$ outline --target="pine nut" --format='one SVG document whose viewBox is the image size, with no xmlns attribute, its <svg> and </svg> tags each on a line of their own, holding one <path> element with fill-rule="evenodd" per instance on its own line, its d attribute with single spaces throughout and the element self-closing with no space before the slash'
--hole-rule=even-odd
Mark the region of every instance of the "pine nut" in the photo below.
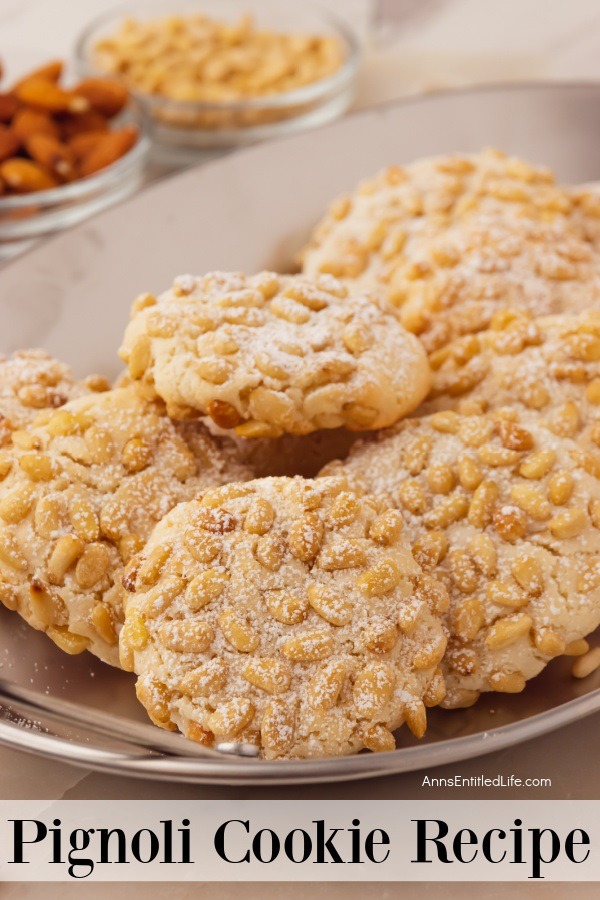
<svg viewBox="0 0 600 900">
<path fill-rule="evenodd" d="M 579 656 L 573 664 L 571 672 L 573 676 L 580 679 L 586 677 L 596 671 L 600 666 L 600 647 L 596 647 L 588 651 L 585 655 Z"/>
<path fill-rule="evenodd" d="M 370 663 L 361 670 L 355 678 L 353 690 L 353 700 L 358 713 L 368 719 L 373 719 L 382 715 L 385 708 L 391 699 L 396 680 L 394 670 L 386 663 Z"/>
<path fill-rule="evenodd" d="M 294 744 L 296 733 L 296 722 L 297 716 L 296 707 L 288 701 L 273 699 L 268 704 L 264 713 L 261 725 L 261 737 L 263 745 L 269 750 L 282 754 L 287 752 Z"/>
<path fill-rule="evenodd" d="M 589 650 L 589 643 L 584 639 L 579 639 L 571 642 L 565 648 L 564 654 L 568 656 L 580 656 L 586 654 Z"/>
<path fill-rule="evenodd" d="M 486 645 L 491 649 L 497 649 L 513 643 L 523 637 L 529 634 L 533 624 L 533 621 L 529 615 L 523 613 L 515 616 L 502 618 L 496 621 L 489 629 L 485 641 Z"/>
<path fill-rule="evenodd" d="M 275 519 L 275 512 L 271 504 L 261 498 L 256 498 L 252 502 L 245 517 L 243 525 L 244 530 L 252 534 L 263 535 L 267 533 L 272 526 Z"/>
<path fill-rule="evenodd" d="M 53 584 L 59 585 L 63 583 L 65 575 L 69 570 L 81 556 L 84 551 L 85 547 L 84 543 L 78 538 L 72 535 L 66 535 L 58 539 L 47 563 L 48 580 Z"/>
<path fill-rule="evenodd" d="M 551 513 L 551 508 L 550 504 L 540 490 L 535 485 L 525 483 L 513 485 L 511 489 L 511 498 L 515 504 L 527 513 L 530 517 L 536 521 L 544 521 L 550 517 Z"/>
<path fill-rule="evenodd" d="M 480 485 L 476 488 L 469 506 L 468 517 L 470 524 L 478 528 L 485 528 L 491 521 L 495 505 L 499 495 L 499 489 L 496 483 L 492 481 L 482 481 Z"/>
<path fill-rule="evenodd" d="M 476 598 L 470 598 L 463 601 L 455 610 L 453 615 L 452 626 L 453 633 L 463 642 L 472 641 L 477 635 L 484 623 L 484 611 L 481 602 Z"/>
<path fill-rule="evenodd" d="M 209 648 L 215 637 L 214 629 L 209 623 L 204 621 L 172 620 L 159 628 L 160 639 L 170 651 L 182 653 L 203 653 Z"/>
<path fill-rule="evenodd" d="M 401 513 L 396 510 L 388 510 L 376 518 L 369 528 L 369 537 L 373 540 L 383 545 L 388 546 L 394 543 L 402 532 L 403 524 Z"/>
<path fill-rule="evenodd" d="M 325 666 L 313 676 L 307 690 L 308 702 L 313 709 L 324 711 L 333 708 L 336 704 L 346 678 L 346 669 L 342 662 L 332 662 Z"/>
<path fill-rule="evenodd" d="M 419 739 L 423 737 L 426 731 L 427 722 L 426 719 L 426 710 L 422 701 L 416 699 L 411 702 L 406 704 L 404 711 L 404 718 L 411 732 Z"/>
<path fill-rule="evenodd" d="M 488 577 L 492 577 L 496 574 L 498 554 L 494 543 L 488 534 L 478 534 L 471 538 L 468 545 L 469 552 L 475 564 L 482 574 Z"/>
<path fill-rule="evenodd" d="M 46 633 L 60 649 L 70 655 L 77 655 L 88 649 L 90 642 L 88 638 L 71 632 L 65 626 L 53 626 L 48 628 Z"/>
<path fill-rule="evenodd" d="M 159 579 L 167 561 L 172 553 L 172 548 L 168 545 L 160 545 L 153 548 L 143 561 L 139 569 L 138 574 L 139 581 L 143 584 L 148 585 L 155 585 Z"/>
<path fill-rule="evenodd" d="M 551 503 L 555 505 L 561 506 L 568 502 L 574 490 L 574 478 L 567 472 L 556 472 L 549 481 L 548 488 L 548 496 Z"/>
<path fill-rule="evenodd" d="M 519 693 L 523 691 L 526 685 L 526 681 L 524 675 L 519 672 L 503 672 L 499 671 L 491 674 L 489 678 L 490 689 L 497 692 L 508 693 Z"/>
<path fill-rule="evenodd" d="M 351 599 L 347 596 L 342 595 L 333 588 L 314 584 L 309 586 L 308 591 L 308 600 L 312 608 L 324 619 L 334 626 L 341 627 L 351 621 L 353 610 L 353 605 Z"/>
<path fill-rule="evenodd" d="M 226 684 L 228 672 L 227 666 L 224 661 L 218 658 L 214 658 L 192 671 L 186 674 L 179 685 L 180 690 L 184 693 L 192 697 L 205 697 L 217 692 Z"/>
<path fill-rule="evenodd" d="M 189 608 L 195 612 L 201 609 L 222 595 L 229 582 L 229 575 L 225 572 L 216 568 L 212 568 L 204 571 L 195 576 L 188 585 L 186 592 L 186 602 Z"/>
<path fill-rule="evenodd" d="M 558 539 L 571 539 L 576 537 L 582 533 L 585 529 L 587 524 L 587 516 L 583 509 L 577 507 L 573 507 L 552 518 L 548 523 L 548 527 L 552 535 Z"/>
<path fill-rule="evenodd" d="M 273 694 L 283 693 L 288 690 L 291 682 L 291 672 L 289 666 L 277 658 L 250 659 L 244 670 L 244 678 L 256 687 L 266 692 Z"/>
<path fill-rule="evenodd" d="M 241 698 L 237 698 L 226 703 L 219 705 L 209 717 L 207 723 L 211 731 L 218 736 L 236 736 L 253 721 L 255 713 L 255 708 L 249 700 Z"/>
<path fill-rule="evenodd" d="M 23 455 L 19 461 L 19 466 L 32 481 L 39 482 L 49 481 L 55 476 L 55 468 L 50 458 L 42 453 L 29 453 Z"/>
<path fill-rule="evenodd" d="M 282 654 L 294 662 L 312 662 L 325 659 L 332 654 L 334 647 L 333 637 L 329 633 L 321 631 L 314 631 L 310 632 L 303 632 L 285 641 L 282 647 Z"/>
<path fill-rule="evenodd" d="M 108 548 L 104 543 L 90 543 L 85 548 L 80 558 L 78 559 L 75 571 L 75 576 L 77 583 L 82 590 L 88 590 L 95 586 L 104 576 L 109 566 L 110 560 Z"/>
<path fill-rule="evenodd" d="M 32 612 L 35 618 L 42 626 L 46 628 L 65 620 L 66 609 L 64 603 L 58 594 L 50 590 L 48 586 L 34 579 L 31 583 L 29 589 L 29 600 Z"/>
<path fill-rule="evenodd" d="M 218 616 L 218 623 L 226 638 L 231 645 L 240 652 L 245 653 L 249 653 L 256 649 L 259 643 L 259 637 L 255 630 L 248 625 L 233 609 L 226 609 Z"/>
<path fill-rule="evenodd" d="M 96 604 L 91 614 L 91 620 L 94 627 L 101 638 L 109 645 L 115 645 L 118 640 L 112 613 L 106 604 L 101 602 Z"/>
<path fill-rule="evenodd" d="M 299 596 L 290 595 L 283 591 L 270 591 L 265 594 L 265 602 L 274 618 L 280 622 L 287 625 L 297 624 L 305 619 L 308 611 L 308 600 Z"/>
<path fill-rule="evenodd" d="M 0 517 L 6 522 L 12 524 L 16 524 L 22 520 L 30 510 L 35 498 L 35 489 L 32 485 L 26 484 L 22 484 L 12 488 L 0 499 Z"/>
<path fill-rule="evenodd" d="M 388 752 L 396 749 L 396 741 L 394 736 L 390 730 L 383 725 L 379 724 L 372 724 L 362 730 L 361 734 L 365 747 L 373 752 Z"/>
<path fill-rule="evenodd" d="M 290 552 L 298 559 L 304 562 L 311 562 L 321 550 L 324 534 L 324 526 L 322 520 L 316 512 L 308 512 L 297 522 L 291 527 L 288 537 Z"/>
<path fill-rule="evenodd" d="M 351 539 L 340 539 L 335 541 L 331 541 L 320 553 L 318 563 L 320 568 L 328 572 L 352 568 L 362 567 L 366 565 L 366 555 L 364 547 L 360 541 Z"/>
<path fill-rule="evenodd" d="M 541 450 L 531 454 L 522 461 L 518 472 L 525 478 L 538 480 L 544 477 L 552 468 L 555 462 L 556 456 L 553 450 Z"/>
</svg>

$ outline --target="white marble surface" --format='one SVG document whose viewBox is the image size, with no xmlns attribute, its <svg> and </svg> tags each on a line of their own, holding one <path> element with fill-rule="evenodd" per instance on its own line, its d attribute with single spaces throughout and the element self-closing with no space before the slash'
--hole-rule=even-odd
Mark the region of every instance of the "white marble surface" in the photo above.
<svg viewBox="0 0 600 900">
<path fill-rule="evenodd" d="M 419 91 L 477 83 L 529 79 L 600 79 L 600 5 L 597 0 L 430 0 L 320 0 L 321 4 L 347 19 L 362 37 L 365 45 L 365 61 L 358 100 L 359 106 Z M 119 4 L 113 0 L 0 0 L 0 50 L 15 66 L 24 65 L 31 56 L 69 55 L 78 34 L 93 17 Z"/>
<path fill-rule="evenodd" d="M 484 82 L 529 79 L 573 79 L 596 80 L 600 78 L 600 3 L 596 0 L 501 0 L 383 0 L 378 9 L 386 15 L 375 29 L 377 6 L 367 0 L 326 0 L 333 8 L 353 19 L 365 42 L 365 58 L 357 105 L 365 105 L 419 91 Z M 22 755 L 0 748 L 0 798 L 127 798 L 292 796 L 336 798 L 355 797 L 418 798 L 423 795 L 420 773 L 362 783 L 278 791 L 177 786 L 108 777 Z M 599 797 L 600 785 L 594 753 L 579 754 L 573 748 L 596 745 L 600 717 L 596 716 L 561 731 L 515 748 L 452 767 L 454 772 L 474 774 L 533 774 L 552 778 L 553 788 L 529 792 L 534 797 Z M 114 4 L 101 0 L 0 0 L 0 54 L 5 51 L 16 68 L 35 58 L 69 54 L 76 35 L 92 16 Z M 344 897 L 394 897 L 393 888 L 373 890 L 344 888 Z M 37 888 L 4 886 L 2 898 L 41 897 Z M 454 897 L 448 889 L 422 887 L 411 897 Z M 261 897 L 302 896 L 291 888 L 284 891 L 261 890 Z M 564 896 L 559 889 L 548 885 L 537 892 L 548 898 Z M 101 886 L 84 886 L 90 897 L 106 897 Z M 486 891 L 490 898 L 509 896 L 500 886 Z M 187 898 L 192 892 L 183 886 L 170 896 Z M 209 895 L 202 889 L 193 888 L 195 898 Z M 480 796 L 475 790 L 462 792 L 461 797 Z M 504 790 L 496 795 L 508 800 L 512 793 Z M 155 897 L 151 888 L 143 888 L 145 897 Z M 588 897 L 583 885 L 578 889 L 580 897 Z M 524 887 L 519 896 L 530 896 Z M 223 900 L 231 895 L 221 890 Z M 127 897 L 136 896 L 128 887 Z"/>
</svg>

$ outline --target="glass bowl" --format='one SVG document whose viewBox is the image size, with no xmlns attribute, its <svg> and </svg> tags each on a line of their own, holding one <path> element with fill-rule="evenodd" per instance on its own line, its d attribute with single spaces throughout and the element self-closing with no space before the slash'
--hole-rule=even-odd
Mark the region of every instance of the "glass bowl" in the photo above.
<svg viewBox="0 0 600 900">
<path fill-rule="evenodd" d="M 179 149 L 191 153 L 230 148 L 322 124 L 343 114 L 353 101 L 359 58 L 359 43 L 347 25 L 311 3 L 300 0 L 285 3 L 280 0 L 200 0 L 176 3 L 161 1 L 122 6 L 94 20 L 79 37 L 75 48 L 76 62 L 81 75 L 103 74 L 94 61 L 94 48 L 98 40 L 114 35 L 124 18 L 147 20 L 179 15 L 204 14 L 219 21 L 234 22 L 249 13 L 257 27 L 287 33 L 306 33 L 337 37 L 343 49 L 343 64 L 331 75 L 293 90 L 257 96 L 237 101 L 215 102 L 178 101 L 155 94 L 132 91 L 144 105 L 153 121 L 155 141 L 165 150 L 176 153 Z"/>
<path fill-rule="evenodd" d="M 136 125 L 140 135 L 135 145 L 116 162 L 90 176 L 52 189 L 24 194 L 0 197 L 0 261 L 7 259 L 26 249 L 33 241 L 73 225 L 127 197 L 142 185 L 151 142 L 150 137 L 150 124 L 144 107 L 135 97 L 131 96 L 125 109 L 111 121 L 113 126 Z"/>
</svg>

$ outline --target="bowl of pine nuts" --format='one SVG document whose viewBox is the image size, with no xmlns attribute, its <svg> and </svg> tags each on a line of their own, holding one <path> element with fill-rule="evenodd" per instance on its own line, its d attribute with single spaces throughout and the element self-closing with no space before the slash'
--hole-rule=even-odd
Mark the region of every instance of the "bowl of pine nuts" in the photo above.
<svg viewBox="0 0 600 900">
<path fill-rule="evenodd" d="M 159 146 L 193 152 L 229 148 L 322 124 L 346 112 L 353 99 L 359 57 L 358 42 L 348 27 L 308 2 L 281 3 L 274 0 L 201 0 L 175 7 L 163 1 L 118 9 L 94 21 L 79 38 L 75 52 L 81 72 L 87 75 L 109 75 L 121 81 L 145 106 L 153 121 L 155 139 Z"/>
</svg>

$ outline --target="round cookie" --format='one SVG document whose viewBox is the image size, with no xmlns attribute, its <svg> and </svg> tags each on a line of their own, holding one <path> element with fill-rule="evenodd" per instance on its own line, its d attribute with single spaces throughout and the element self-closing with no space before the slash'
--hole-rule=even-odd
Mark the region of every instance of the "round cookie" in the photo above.
<svg viewBox="0 0 600 900">
<path fill-rule="evenodd" d="M 450 608 L 444 619 L 451 638 L 442 665 L 448 690 L 442 705 L 449 707 L 471 705 L 483 691 L 517 692 L 554 657 L 564 653 L 569 644 L 593 631 L 600 623 L 600 480 L 578 463 L 577 446 L 568 438 L 557 436 L 534 420 L 486 415 L 468 416 L 449 411 L 405 422 L 392 433 L 383 433 L 378 441 L 360 443 L 346 462 L 327 465 L 323 475 L 342 474 L 367 491 L 388 496 L 403 513 L 406 534 L 418 563 L 443 583 L 450 594 Z"/>
<path fill-rule="evenodd" d="M 524 311 L 506 310 L 494 316 L 491 329 L 479 334 L 458 339 L 431 356 L 434 371 L 434 384 L 430 397 L 423 408 L 424 413 L 448 408 L 466 412 L 515 408 L 535 417 L 552 432 L 576 440 L 587 467 L 600 474 L 600 311 L 590 310 L 576 316 L 564 315 L 534 319 Z"/>
<path fill-rule="evenodd" d="M 405 721 L 416 736 L 422 736 L 426 726 L 426 706 L 438 703 L 445 691 L 438 665 L 446 645 L 439 614 L 449 601 L 444 590 L 433 578 L 423 576 L 402 536 L 401 516 L 384 502 L 347 490 L 345 479 L 266 478 L 207 491 L 195 501 L 179 505 L 157 525 L 144 551 L 129 564 L 123 583 L 130 592 L 121 639 L 121 663 L 138 674 L 137 694 L 154 722 L 165 729 L 179 728 L 187 737 L 208 745 L 223 741 L 253 742 L 265 758 L 297 758 L 346 755 L 363 749 L 388 750 L 396 747 L 392 732 Z"/>
<path fill-rule="evenodd" d="M 130 557 L 141 549 L 152 528 L 176 503 L 189 499 L 208 485 L 246 476 L 243 469 L 228 467 L 214 441 L 207 434 L 195 436 L 188 446 L 171 421 L 131 390 L 122 389 L 73 400 L 58 410 L 41 411 L 35 423 L 12 434 L 13 446 L 0 454 L 0 600 L 35 628 L 44 631 L 67 653 L 77 653 L 87 649 L 105 661 L 118 666 L 118 633 L 123 619 L 121 574 Z"/>
<path fill-rule="evenodd" d="M 359 290 L 378 291 L 400 310 L 401 321 L 410 331 L 418 333 L 430 353 L 460 334 L 477 332 L 487 327 L 495 311 L 509 305 L 522 307 L 539 316 L 566 311 L 580 311 L 600 302 L 600 251 L 589 221 L 598 232 L 597 213 L 588 193 L 557 186 L 550 171 L 490 150 L 474 155 L 452 156 L 421 160 L 403 169 L 392 167 L 359 186 L 353 195 L 336 201 L 317 229 L 303 256 L 303 271 L 311 276 L 329 272 Z"/>
<path fill-rule="evenodd" d="M 68 367 L 42 350 L 23 350 L 15 353 L 10 357 L 0 356 L 0 447 L 10 443 L 10 436 L 13 431 L 25 427 L 32 422 L 40 409 L 61 407 L 66 402 L 90 392 L 107 390 L 109 386 L 105 379 L 98 376 L 91 376 L 83 382 L 79 383 L 74 380 Z"/>
<path fill-rule="evenodd" d="M 349 295 L 347 288 L 328 276 L 315 281 L 299 276 L 280 276 L 266 271 L 254 276 L 217 272 L 201 277 L 184 276 L 176 279 L 173 288 L 157 300 L 147 294 L 136 300 L 121 352 L 132 376 L 147 393 L 155 392 L 166 402 L 168 414 L 177 419 L 206 414 L 220 427 L 234 430 L 243 437 L 277 437 L 284 433 L 306 434 L 315 430 L 343 427 L 356 431 L 375 429 L 394 423 L 417 406 L 431 386 L 427 358 L 419 341 L 401 326 L 395 313 L 367 297 Z"/>
</svg>

